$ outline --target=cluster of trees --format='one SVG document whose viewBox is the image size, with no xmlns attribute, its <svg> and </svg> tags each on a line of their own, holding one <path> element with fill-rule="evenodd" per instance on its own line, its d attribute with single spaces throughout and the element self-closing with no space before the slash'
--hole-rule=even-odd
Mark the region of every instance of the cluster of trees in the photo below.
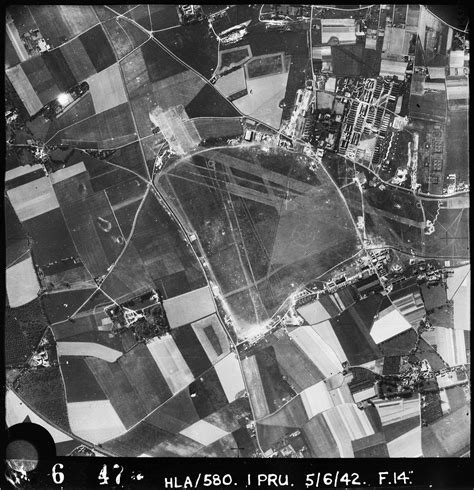
<svg viewBox="0 0 474 490">
<path fill-rule="evenodd" d="M 164 309 L 160 304 L 151 309 L 150 313 L 136 321 L 132 326 L 132 327 L 136 340 L 140 341 L 145 339 L 157 337 L 159 338 L 165 335 L 171 331 Z"/>
</svg>

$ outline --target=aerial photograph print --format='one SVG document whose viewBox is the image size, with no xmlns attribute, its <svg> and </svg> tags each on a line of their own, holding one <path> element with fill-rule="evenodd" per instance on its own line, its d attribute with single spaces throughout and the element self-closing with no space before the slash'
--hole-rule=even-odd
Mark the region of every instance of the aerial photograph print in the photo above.
<svg viewBox="0 0 474 490">
<path fill-rule="evenodd" d="M 270 4 L 230 5 L 8 5 L 5 9 L 5 118 L 4 205 L 5 289 L 4 301 L 5 429 L 30 422 L 46 429 L 54 441 L 57 456 L 126 458 L 470 458 L 471 421 L 470 330 L 469 14 L 455 3 L 449 5 L 392 4 L 354 5 Z"/>
</svg>

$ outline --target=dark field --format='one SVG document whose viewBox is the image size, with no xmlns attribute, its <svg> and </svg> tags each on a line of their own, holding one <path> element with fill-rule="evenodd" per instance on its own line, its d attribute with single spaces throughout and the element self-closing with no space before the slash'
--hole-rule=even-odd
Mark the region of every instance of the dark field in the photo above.
<svg viewBox="0 0 474 490">
<path fill-rule="evenodd" d="M 177 12 L 177 7 L 174 5 L 168 5 L 150 4 L 149 8 L 151 20 L 153 30 L 157 30 L 164 29 L 174 26 L 179 26 L 179 20 Z"/>
<path fill-rule="evenodd" d="M 242 126 L 239 118 L 216 119 L 212 118 L 201 118 L 194 121 L 195 126 L 199 134 L 203 140 L 211 140 L 214 138 L 228 138 L 237 137 L 242 135 Z"/>
<path fill-rule="evenodd" d="M 155 37 L 179 58 L 197 71 L 207 79 L 211 78 L 212 74 L 217 66 L 218 60 L 218 43 L 213 34 L 209 32 L 209 26 L 205 22 L 155 33 Z"/>
<path fill-rule="evenodd" d="M 188 390 L 192 398 L 191 398 L 199 418 L 204 418 L 228 404 L 226 396 L 214 368 L 212 368 L 189 385 Z"/>
<path fill-rule="evenodd" d="M 88 357 L 85 361 L 92 374 L 94 381 L 103 391 L 117 413 L 125 427 L 129 428 L 143 418 L 147 413 L 137 392 L 136 387 L 131 384 L 126 374 L 118 362 L 110 363 L 94 357 Z M 78 380 L 78 384 L 82 383 Z"/>
<path fill-rule="evenodd" d="M 177 346 L 190 369 L 194 377 L 197 377 L 212 366 L 194 331 L 190 325 L 186 325 L 172 330 L 171 334 Z"/>
<path fill-rule="evenodd" d="M 5 196 L 4 201 L 4 226 L 5 248 L 6 254 L 5 259 L 5 263 L 7 267 L 9 266 L 26 252 L 29 249 L 27 236 L 9 200 Z"/>
<path fill-rule="evenodd" d="M 415 428 L 420 426 L 420 416 L 413 416 L 415 417 L 406 418 L 400 421 L 389 424 L 383 427 L 383 431 L 385 435 L 386 441 L 389 442 L 401 436 L 407 432 Z"/>
<path fill-rule="evenodd" d="M 83 80 L 77 80 L 73 74 L 61 50 L 57 49 L 56 50 L 45 52 L 42 56 L 44 62 L 46 66 L 55 79 L 56 84 L 61 91 L 66 91 L 76 84 L 81 82 Z"/>
<path fill-rule="evenodd" d="M 256 355 L 256 359 L 265 393 L 266 399 L 271 412 L 276 410 L 285 403 L 284 398 L 287 400 L 295 396 L 296 394 L 282 377 L 276 357 L 274 348 L 270 346 L 260 351 Z"/>
<path fill-rule="evenodd" d="M 175 433 L 179 432 L 189 426 L 198 421 L 199 417 L 194 407 L 192 399 L 190 397 L 188 390 L 182 390 L 168 400 L 161 406 L 146 418 L 147 423 L 161 429 Z"/>
<path fill-rule="evenodd" d="M 230 448 L 234 454 L 232 455 L 235 456 L 236 452 L 238 457 L 251 457 L 255 449 L 256 444 L 251 437 L 247 428 L 242 427 L 232 433 L 235 443 L 234 447 Z M 234 450 L 236 446 L 239 449 Z"/>
<path fill-rule="evenodd" d="M 386 341 L 381 343 L 379 346 L 384 356 L 388 356 L 407 355 L 414 346 L 416 341 L 417 335 L 414 329 L 410 329 Z"/>
<path fill-rule="evenodd" d="M 42 103 L 46 104 L 59 95 L 60 90 L 56 84 L 52 73 L 51 73 L 46 65 L 42 56 L 30 58 L 22 63 L 22 68 Z"/>
<path fill-rule="evenodd" d="M 370 77 L 377 76 L 380 70 L 381 56 L 381 46 L 376 46 L 379 49 L 373 50 L 364 48 L 363 44 L 358 44 L 342 46 L 331 46 L 333 72 L 335 76 L 357 76 Z M 380 45 L 380 41 L 377 42 Z"/>
<path fill-rule="evenodd" d="M 143 27 L 148 30 L 152 29 L 150 16 L 149 5 L 138 5 L 138 6 L 126 14 L 127 17 L 133 20 L 139 24 Z"/>
<path fill-rule="evenodd" d="M 423 95 L 418 95 L 411 93 L 409 101 L 409 111 L 410 117 L 424 121 L 441 122 L 445 122 L 446 118 L 446 111 L 447 101 L 445 92 L 427 92 Z"/>
<path fill-rule="evenodd" d="M 172 395 L 165 380 L 149 351 L 142 343 L 138 345 L 118 359 L 117 362 L 125 374 L 137 393 L 138 397 L 146 412 L 149 413 Z"/>
<path fill-rule="evenodd" d="M 86 32 L 79 37 L 96 71 L 99 72 L 113 64 L 116 60 L 113 50 L 104 31 L 103 31 L 102 26 L 99 25 Z"/>
<path fill-rule="evenodd" d="M 336 458 L 340 457 L 339 449 L 329 427 L 322 414 L 318 414 L 303 426 L 302 432 L 311 452 L 311 455 L 316 458 Z"/>
<path fill-rule="evenodd" d="M 323 273 L 333 265 L 353 254 L 356 246 L 356 234 L 348 214 L 335 189 L 320 169 L 315 176 L 305 168 L 305 157 L 295 157 L 280 150 L 268 156 L 258 149 L 228 149 L 224 151 L 210 150 L 184 161 L 161 175 L 159 183 L 178 214 L 196 231 L 215 275 L 224 292 L 241 328 L 256 321 L 265 321 L 265 315 L 271 316 L 286 298 L 294 284 L 303 284 Z"/>
<path fill-rule="evenodd" d="M 31 12 L 27 5 L 9 5 L 8 12 L 11 16 L 17 28 L 20 35 L 31 30 L 39 28 L 33 17 Z"/>
<path fill-rule="evenodd" d="M 85 289 L 81 290 L 67 291 L 49 294 L 43 296 L 42 299 L 45 313 L 50 323 L 56 323 L 67 319 L 73 313 L 89 298 L 93 291 L 93 289 Z"/>
<path fill-rule="evenodd" d="M 190 118 L 199 117 L 237 117 L 240 115 L 230 102 L 217 92 L 212 85 L 206 84 L 200 91 L 186 106 L 186 112 Z"/>
<path fill-rule="evenodd" d="M 79 37 L 63 45 L 59 48 L 67 62 L 76 80 L 82 81 L 93 75 L 97 71 Z"/>
<path fill-rule="evenodd" d="M 57 325 L 52 326 L 51 328 L 54 334 L 56 341 L 64 340 L 70 338 L 68 337 L 83 335 L 90 332 L 97 332 L 97 325 L 93 316 L 81 314 L 81 316 L 77 316 L 74 318 L 74 322 L 68 321 L 63 322 Z"/>
<path fill-rule="evenodd" d="M 24 222 L 23 225 L 25 229 L 34 241 L 33 248 L 34 258 L 34 262 L 39 265 L 46 265 L 52 262 L 71 257 L 77 257 L 78 253 L 72 240 L 60 209 L 58 208 L 31 219 Z"/>
<path fill-rule="evenodd" d="M 368 436 L 362 438 L 352 442 L 352 446 L 354 451 L 354 458 L 388 458 L 389 454 L 387 446 L 385 442 L 383 434 L 379 433 L 375 433 L 375 434 Z"/>
<path fill-rule="evenodd" d="M 283 72 L 283 62 L 282 57 L 279 53 L 275 55 L 263 58 L 257 59 L 252 60 L 247 63 L 248 77 L 253 78 L 279 73 Z"/>
<path fill-rule="evenodd" d="M 148 175 L 144 160 L 143 154 L 140 147 L 140 143 L 136 142 L 121 147 L 116 150 L 104 161 L 106 164 L 109 162 L 139 174 L 147 179 Z M 115 170 L 118 168 L 111 165 L 109 165 L 109 170 Z M 130 172 L 126 172 L 129 178 L 134 176 Z"/>
<path fill-rule="evenodd" d="M 78 402 L 100 400 L 106 400 L 107 397 L 89 368 L 86 359 L 81 357 L 69 356 L 62 356 L 59 361 L 64 380 L 67 402 Z"/>
<path fill-rule="evenodd" d="M 143 45 L 141 49 L 150 80 L 151 82 L 164 79 L 186 70 L 186 67 L 173 58 L 154 41 L 152 40 Z"/>
<path fill-rule="evenodd" d="M 111 149 L 125 145 L 137 139 L 136 138 L 135 132 L 129 104 L 124 103 L 81 121 L 70 127 L 64 129 L 50 142 L 53 144 L 66 144 L 88 149 L 92 148 Z"/>
<path fill-rule="evenodd" d="M 361 319 L 364 326 L 370 330 L 374 322 L 374 317 L 378 314 L 381 309 L 382 304 L 383 300 L 383 296 L 379 294 L 373 294 L 362 300 L 356 302 L 355 305 L 350 308 L 350 311 L 353 312 L 354 316 L 357 316 Z"/>
<path fill-rule="evenodd" d="M 12 67 L 20 63 L 20 59 L 17 54 L 14 48 L 13 44 L 8 36 L 6 36 L 5 39 L 5 68 L 7 69 Z"/>
<path fill-rule="evenodd" d="M 351 307 L 336 318 L 331 320 L 331 324 L 346 355 L 348 360 L 351 365 L 359 365 L 382 357 L 382 354 L 370 335 L 369 331 L 374 318 L 370 319 L 370 315 L 364 315 L 365 318 L 360 316 L 358 311 L 354 307 Z"/>
<path fill-rule="evenodd" d="M 66 342 L 88 342 L 97 343 L 123 352 L 125 349 L 122 339 L 127 336 L 124 334 L 120 334 L 110 336 L 109 332 L 97 331 L 90 331 L 67 337 Z M 78 322 L 77 318 L 75 321 Z"/>
</svg>

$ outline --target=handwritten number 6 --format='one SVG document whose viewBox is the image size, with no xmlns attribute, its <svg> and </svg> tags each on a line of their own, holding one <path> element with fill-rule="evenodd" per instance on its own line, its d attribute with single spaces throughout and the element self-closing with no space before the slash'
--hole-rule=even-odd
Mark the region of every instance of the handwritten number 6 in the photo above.
<svg viewBox="0 0 474 490">
<path fill-rule="evenodd" d="M 52 478 L 54 483 L 59 485 L 63 483 L 65 478 L 63 473 L 61 471 L 57 471 L 58 469 L 61 470 L 64 468 L 64 464 L 58 463 L 53 466 L 52 471 Z"/>
</svg>

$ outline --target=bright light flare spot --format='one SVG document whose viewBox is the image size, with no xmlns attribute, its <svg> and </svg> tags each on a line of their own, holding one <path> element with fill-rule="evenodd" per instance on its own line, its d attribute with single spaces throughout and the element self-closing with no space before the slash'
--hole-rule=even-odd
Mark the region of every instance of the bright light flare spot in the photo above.
<svg viewBox="0 0 474 490">
<path fill-rule="evenodd" d="M 69 102 L 70 100 L 70 96 L 66 93 L 61 93 L 57 98 L 58 103 L 62 106 L 66 106 Z"/>
</svg>

